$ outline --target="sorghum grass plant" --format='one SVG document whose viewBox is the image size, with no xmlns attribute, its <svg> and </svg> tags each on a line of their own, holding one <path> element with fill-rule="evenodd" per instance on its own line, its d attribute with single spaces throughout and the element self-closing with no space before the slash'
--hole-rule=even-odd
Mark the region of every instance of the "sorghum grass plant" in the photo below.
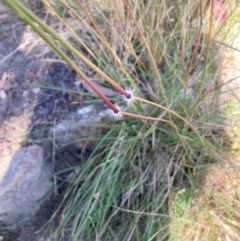
<svg viewBox="0 0 240 241">
<path fill-rule="evenodd" d="M 53 221 L 49 223 L 54 240 L 61 240 L 69 229 L 70 240 L 144 240 L 178 240 L 192 227 L 196 227 L 204 233 L 206 238 L 219 235 L 207 236 L 206 227 L 196 216 L 196 210 L 190 208 L 200 191 L 204 179 L 200 174 L 204 173 L 212 163 L 225 163 L 230 146 L 225 130 L 226 119 L 220 98 L 222 83 L 220 79 L 222 70 L 220 49 L 221 45 L 216 36 L 221 33 L 225 22 L 222 22 L 224 10 L 219 21 L 219 12 L 215 11 L 217 1 L 179 1 L 163 0 L 137 1 L 127 0 L 117 1 L 43 0 L 45 7 L 56 23 L 61 24 L 65 34 L 59 34 L 22 5 L 18 0 L 4 0 L 6 4 L 38 34 L 101 98 L 108 107 L 112 119 L 108 120 L 110 129 L 100 140 L 86 163 L 80 165 L 79 171 L 66 189 L 62 203 L 53 215 L 52 221 L 57 215 L 59 220 L 57 227 L 53 227 Z M 105 96 L 86 74 L 84 68 L 90 68 L 100 76 L 103 84 L 118 91 L 123 98 L 120 104 L 114 103 Z M 74 62 L 63 49 L 70 51 L 75 57 Z M 234 1 L 226 1 L 227 6 L 234 8 Z M 194 233 L 184 239 L 191 240 L 198 234 Z M 184 212 L 191 213 L 185 217 Z M 61 215 L 56 214 L 61 210 Z"/>
</svg>

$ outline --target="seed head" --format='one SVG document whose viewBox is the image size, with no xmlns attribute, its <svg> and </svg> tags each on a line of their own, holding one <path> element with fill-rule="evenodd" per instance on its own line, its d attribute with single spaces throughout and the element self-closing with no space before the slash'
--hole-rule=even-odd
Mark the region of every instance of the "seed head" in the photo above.
<svg viewBox="0 0 240 241">
<path fill-rule="evenodd" d="M 127 94 L 126 95 L 122 95 L 124 101 L 127 106 L 129 106 L 134 102 L 135 98 L 134 99 L 135 95 L 135 92 L 133 88 L 129 88 L 126 90 Z"/>
<path fill-rule="evenodd" d="M 115 110 L 111 109 L 108 109 L 107 114 L 113 118 L 115 122 L 116 121 L 119 121 L 123 119 L 122 113 L 121 111 L 121 107 L 119 107 L 116 103 L 115 106 Z"/>
</svg>

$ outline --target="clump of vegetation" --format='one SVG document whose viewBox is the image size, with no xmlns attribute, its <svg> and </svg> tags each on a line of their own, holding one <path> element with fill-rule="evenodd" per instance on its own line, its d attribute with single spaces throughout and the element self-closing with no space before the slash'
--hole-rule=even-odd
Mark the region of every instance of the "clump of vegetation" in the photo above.
<svg viewBox="0 0 240 241">
<path fill-rule="evenodd" d="M 78 172 L 67 186 L 62 202 L 53 216 L 59 216 L 58 224 L 53 233 L 54 240 L 61 240 L 69 229 L 71 240 L 177 240 L 188 232 L 187 240 L 193 240 L 193 236 L 199 235 L 198 240 L 202 240 L 219 238 L 217 228 L 214 234 L 208 235 L 205 231 L 205 227 L 196 216 L 202 211 L 195 207 L 200 193 L 204 173 L 208 173 L 206 167 L 215 163 L 224 163 L 231 146 L 225 127 L 227 119 L 225 113 L 224 103 L 221 99 L 223 83 L 220 79 L 222 66 L 220 50 L 221 46 L 218 39 L 226 19 L 215 10 L 217 1 L 145 1 L 117 0 L 109 1 L 64 1 L 44 0 L 45 7 L 54 18 L 55 23 L 61 24 L 64 30 L 62 34 L 57 33 L 39 19 L 16 0 L 4 1 L 51 46 L 66 63 L 70 65 L 83 80 L 87 82 L 109 108 L 112 118 L 108 119 L 109 130 L 100 140 L 86 163 L 81 164 Z M 123 99 L 108 99 L 79 65 L 92 69 L 105 81 L 104 85 L 119 92 Z M 186 231 L 196 226 L 204 235 Z M 64 49 L 69 51 L 75 56 L 75 61 L 69 58 Z M 61 216 L 57 215 L 57 210 L 61 210 Z M 230 211 L 231 207 L 226 207 L 226 212 Z M 209 203 L 204 207 L 209 210 Z M 226 6 L 234 5 L 233 1 Z"/>
</svg>

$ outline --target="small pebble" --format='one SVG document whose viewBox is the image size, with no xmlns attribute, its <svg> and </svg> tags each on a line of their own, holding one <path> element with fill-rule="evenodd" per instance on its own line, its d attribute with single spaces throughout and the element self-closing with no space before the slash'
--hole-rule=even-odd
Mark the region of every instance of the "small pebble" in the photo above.
<svg viewBox="0 0 240 241">
<path fill-rule="evenodd" d="M 7 98 L 7 94 L 5 90 L 1 90 L 0 93 L 0 99 L 2 99 L 3 100 Z"/>
<path fill-rule="evenodd" d="M 27 97 L 29 93 L 29 91 L 28 90 L 24 90 L 22 94 L 23 97 Z"/>
<path fill-rule="evenodd" d="M 0 89 L 3 89 L 5 87 L 7 80 L 8 76 L 7 72 L 4 72 L 1 77 L 0 82 Z"/>
<path fill-rule="evenodd" d="M 36 87 L 32 89 L 32 92 L 35 94 L 39 94 L 41 90 L 40 88 Z"/>
</svg>

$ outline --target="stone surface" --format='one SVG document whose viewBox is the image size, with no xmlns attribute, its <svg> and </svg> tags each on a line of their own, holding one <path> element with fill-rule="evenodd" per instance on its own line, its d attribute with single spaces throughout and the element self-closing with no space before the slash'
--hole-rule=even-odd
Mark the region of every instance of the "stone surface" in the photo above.
<svg viewBox="0 0 240 241">
<path fill-rule="evenodd" d="M 37 202 L 47 194 L 51 189 L 53 184 L 50 180 L 51 171 L 51 167 L 43 163 L 43 148 L 37 145 L 31 145 L 33 146 L 23 147 L 16 151 L 11 160 L 9 166 L 5 166 L 5 171 L 1 167 L 0 171 L 0 221 L 7 223 L 12 223 L 22 216 L 34 211 L 36 207 Z"/>
<path fill-rule="evenodd" d="M 69 143 L 75 143 L 80 149 L 86 147 L 88 141 L 88 148 L 93 149 L 96 144 L 96 141 L 94 141 L 94 138 L 98 137 L 104 132 L 104 128 L 101 122 L 101 118 L 107 115 L 108 112 L 99 106 L 97 107 L 93 105 L 88 105 L 78 109 L 76 113 L 72 113 L 66 116 L 66 120 L 68 117 L 68 121 L 56 124 L 49 132 L 49 137 L 50 139 L 54 138 L 57 145 L 60 147 L 69 145 Z"/>
</svg>

